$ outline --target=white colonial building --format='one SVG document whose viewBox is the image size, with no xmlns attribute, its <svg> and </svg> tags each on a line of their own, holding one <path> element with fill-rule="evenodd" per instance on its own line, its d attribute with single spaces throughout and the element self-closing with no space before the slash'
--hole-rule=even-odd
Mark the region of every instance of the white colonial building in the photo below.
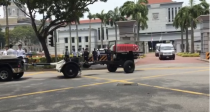
<svg viewBox="0 0 210 112">
<path fill-rule="evenodd" d="M 152 47 L 155 48 L 155 44 L 158 43 L 161 38 L 161 42 L 169 41 L 173 42 L 178 52 L 182 51 L 181 50 L 180 43 L 181 45 L 181 33 L 180 29 L 175 29 L 175 27 L 173 27 L 173 21 L 176 15 L 181 8 L 183 3 L 184 2 L 175 2 L 171 0 L 148 0 L 149 2 L 148 6 L 149 10 L 148 19 L 149 17 L 148 23 L 147 21 L 148 27 L 148 29 L 142 30 L 140 30 L 140 36 L 139 34 L 140 41 L 144 41 L 145 43 L 145 48 L 146 48 L 145 52 L 148 52 Z M 79 25 L 78 26 L 78 38 L 76 38 L 76 25 L 72 24 L 70 29 L 69 26 L 68 26 L 57 30 L 57 48 L 58 54 L 63 54 L 66 48 L 69 51 L 71 46 L 71 49 L 76 49 L 76 51 L 80 48 L 89 48 L 89 29 L 90 21 L 88 20 L 81 20 Z M 91 20 L 91 51 L 95 48 L 100 48 L 101 44 L 101 31 L 100 29 L 101 25 L 101 21 L 98 19 L 94 20 Z M 105 48 L 108 43 L 108 41 L 113 40 L 115 40 L 115 31 L 114 26 L 105 25 L 107 26 L 104 30 L 103 48 Z M 200 26 L 198 25 L 194 32 L 195 41 L 199 41 L 200 39 Z M 195 42 L 195 50 L 200 50 L 200 42 Z M 49 50 L 51 54 L 54 54 L 54 47 L 48 46 Z M 188 34 L 189 42 L 189 47 L 190 49 L 191 37 L 190 32 L 191 34 L 190 28 L 189 27 L 189 36 Z M 79 44 L 79 48 L 77 48 L 77 40 Z M 119 30 L 118 32 L 118 41 L 119 39 Z M 184 34 L 184 40 L 186 37 L 184 32 Z M 70 44 L 70 38 L 72 42 L 72 44 Z"/>
</svg>

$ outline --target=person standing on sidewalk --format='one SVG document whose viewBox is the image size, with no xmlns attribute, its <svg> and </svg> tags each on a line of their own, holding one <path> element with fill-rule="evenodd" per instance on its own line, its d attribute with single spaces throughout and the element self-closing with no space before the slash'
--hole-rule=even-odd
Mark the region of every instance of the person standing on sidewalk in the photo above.
<svg viewBox="0 0 210 112">
<path fill-rule="evenodd" d="M 84 58 L 85 62 L 88 62 L 89 60 L 88 61 L 89 57 L 89 53 L 87 47 L 84 52 Z"/>
<path fill-rule="evenodd" d="M 96 62 L 97 60 L 97 52 L 95 48 L 94 47 L 94 51 L 92 53 L 94 61 L 93 59 L 93 61 Z"/>
</svg>

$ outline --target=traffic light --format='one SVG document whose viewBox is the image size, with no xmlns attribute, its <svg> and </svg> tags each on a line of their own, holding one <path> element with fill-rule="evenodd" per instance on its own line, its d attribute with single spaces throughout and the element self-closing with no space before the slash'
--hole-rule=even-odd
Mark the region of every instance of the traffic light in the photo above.
<svg viewBox="0 0 210 112">
<path fill-rule="evenodd" d="M 51 37 L 49 37 L 49 45 L 52 47 L 54 47 L 54 40 L 53 33 L 54 32 L 50 33 Z"/>
<path fill-rule="evenodd" d="M 209 59 L 209 52 L 206 52 L 206 59 Z"/>
</svg>

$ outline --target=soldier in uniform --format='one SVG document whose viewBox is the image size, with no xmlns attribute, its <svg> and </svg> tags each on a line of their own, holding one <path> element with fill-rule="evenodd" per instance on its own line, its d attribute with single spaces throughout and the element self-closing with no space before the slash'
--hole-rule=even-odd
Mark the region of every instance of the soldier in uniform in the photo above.
<svg viewBox="0 0 210 112">
<path fill-rule="evenodd" d="M 84 52 L 84 58 L 85 62 L 88 62 L 89 57 L 89 53 L 87 47 Z"/>
<path fill-rule="evenodd" d="M 7 55 L 10 55 L 17 56 L 17 52 L 12 48 L 14 46 L 11 44 L 10 43 L 9 48 L 7 51 Z"/>
<path fill-rule="evenodd" d="M 17 57 L 20 57 L 25 58 L 25 51 L 26 50 L 22 49 L 22 44 L 20 44 L 18 45 L 19 49 L 17 51 Z"/>
<path fill-rule="evenodd" d="M 94 49 L 93 53 L 92 51 L 94 62 L 97 61 L 97 52 L 95 48 Z"/>
<path fill-rule="evenodd" d="M 106 52 L 107 53 L 107 57 L 108 61 L 111 61 L 111 50 L 108 48 Z"/>
</svg>

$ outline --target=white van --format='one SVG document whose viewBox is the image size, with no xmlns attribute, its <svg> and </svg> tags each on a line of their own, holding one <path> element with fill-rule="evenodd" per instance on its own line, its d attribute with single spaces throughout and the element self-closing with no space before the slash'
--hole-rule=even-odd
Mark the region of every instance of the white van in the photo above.
<svg viewBox="0 0 210 112">
<path fill-rule="evenodd" d="M 159 46 L 162 44 L 156 44 L 155 49 L 155 56 L 158 57 L 159 55 Z"/>
<path fill-rule="evenodd" d="M 175 60 L 175 49 L 173 45 L 173 44 L 168 43 L 166 44 L 161 44 L 159 47 L 159 58 L 160 60 L 168 58 Z"/>
</svg>

